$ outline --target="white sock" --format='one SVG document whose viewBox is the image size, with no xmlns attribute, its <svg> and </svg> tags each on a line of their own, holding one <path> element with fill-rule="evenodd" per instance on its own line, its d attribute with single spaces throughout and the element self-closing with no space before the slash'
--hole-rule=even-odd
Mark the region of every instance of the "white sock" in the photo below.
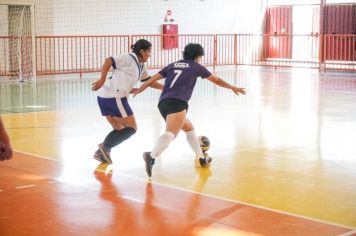
<svg viewBox="0 0 356 236">
<path fill-rule="evenodd" d="M 153 149 L 150 154 L 152 158 L 156 158 L 157 157 L 168 147 L 172 140 L 173 141 L 175 137 L 175 135 L 171 132 L 166 132 L 162 134 L 157 141 Z"/>
<path fill-rule="evenodd" d="M 196 158 L 204 158 L 204 155 L 201 149 L 198 139 L 194 130 L 191 131 L 187 132 L 186 133 L 186 137 L 189 144 L 191 148 L 194 152 L 196 154 Z"/>
</svg>

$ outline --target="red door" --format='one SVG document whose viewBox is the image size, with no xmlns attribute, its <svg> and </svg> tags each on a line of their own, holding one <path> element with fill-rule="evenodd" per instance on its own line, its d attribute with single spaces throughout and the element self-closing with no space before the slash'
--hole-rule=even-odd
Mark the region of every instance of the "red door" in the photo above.
<svg viewBox="0 0 356 236">
<path fill-rule="evenodd" d="M 354 61 L 356 61 L 356 5 L 353 5 L 353 16 L 352 23 L 353 27 L 352 32 L 353 35 L 352 40 L 351 38 L 353 48 L 351 49 L 353 52 L 352 56 Z"/>
<path fill-rule="evenodd" d="M 292 6 L 284 6 L 282 7 L 272 7 L 267 9 L 266 16 L 265 41 L 264 45 L 265 55 L 269 58 L 287 58 L 291 59 L 292 57 Z"/>
<path fill-rule="evenodd" d="M 355 28 L 356 13 L 356 8 L 352 5 L 330 5 L 324 7 L 324 33 L 326 34 L 325 47 L 325 56 L 326 60 L 335 60 L 350 61 L 355 60 L 355 45 L 356 43 L 353 36 L 350 34 L 354 34 Z"/>
</svg>

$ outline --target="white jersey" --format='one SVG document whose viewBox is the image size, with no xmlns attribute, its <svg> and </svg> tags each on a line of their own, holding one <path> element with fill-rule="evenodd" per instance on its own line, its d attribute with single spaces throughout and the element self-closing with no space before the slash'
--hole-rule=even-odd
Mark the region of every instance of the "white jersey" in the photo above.
<svg viewBox="0 0 356 236">
<path fill-rule="evenodd" d="M 112 66 L 114 69 L 112 76 L 107 79 L 102 87 L 98 91 L 98 96 L 105 98 L 116 97 L 128 97 L 129 93 L 134 87 L 136 83 L 140 80 L 142 81 L 147 79 L 149 76 L 146 68 L 144 64 L 140 63 L 135 53 L 127 53 L 119 56 L 111 57 L 112 61 Z"/>
</svg>

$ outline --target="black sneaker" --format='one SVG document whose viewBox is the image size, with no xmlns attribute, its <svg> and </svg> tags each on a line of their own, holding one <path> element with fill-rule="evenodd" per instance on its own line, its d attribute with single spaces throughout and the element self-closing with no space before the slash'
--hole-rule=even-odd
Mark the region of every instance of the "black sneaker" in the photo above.
<svg viewBox="0 0 356 236">
<path fill-rule="evenodd" d="M 99 149 L 103 155 L 104 160 L 108 163 L 111 164 L 112 164 L 112 161 L 110 155 L 110 150 L 106 147 L 104 147 L 106 146 L 102 143 L 98 145 L 99 147 Z"/>
<path fill-rule="evenodd" d="M 205 152 L 204 154 L 204 158 L 199 158 L 199 162 L 201 166 L 201 167 L 205 167 L 210 166 L 208 165 L 212 162 L 212 158 L 208 155 L 209 154 Z"/>
<path fill-rule="evenodd" d="M 93 158 L 98 161 L 102 163 L 107 163 L 105 160 L 103 155 L 101 151 L 98 149 L 94 154 Z"/>
<path fill-rule="evenodd" d="M 155 162 L 155 159 L 152 158 L 150 154 L 150 152 L 144 152 L 143 154 L 143 158 L 145 162 L 145 167 L 147 175 L 150 177 L 152 176 L 152 169 Z"/>
</svg>

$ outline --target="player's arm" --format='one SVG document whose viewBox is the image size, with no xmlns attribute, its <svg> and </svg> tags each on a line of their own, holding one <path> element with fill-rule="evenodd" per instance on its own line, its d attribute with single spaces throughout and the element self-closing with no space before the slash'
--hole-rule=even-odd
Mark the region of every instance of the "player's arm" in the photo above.
<svg viewBox="0 0 356 236">
<path fill-rule="evenodd" d="M 163 86 L 164 87 L 161 83 L 157 82 L 153 82 L 153 83 L 149 85 L 149 87 L 161 90 L 163 90 Z M 133 94 L 134 96 L 138 93 L 135 93 L 140 89 L 138 88 L 133 88 L 130 92 L 130 94 Z M 143 80 L 140 81 L 143 82 L 148 80 L 152 77 L 148 77 L 147 79 Z"/>
<path fill-rule="evenodd" d="M 224 88 L 230 89 L 237 95 L 241 94 L 245 94 L 245 88 L 240 88 L 232 85 L 220 78 L 214 75 L 209 75 L 211 76 L 207 77 L 208 80 L 217 85 Z"/>
<path fill-rule="evenodd" d="M 143 82 L 144 82 L 150 79 L 151 77 L 151 75 L 150 77 L 147 69 L 146 66 L 144 66 L 142 74 L 140 81 Z M 155 81 L 156 82 L 151 83 L 149 86 L 149 87 L 161 90 L 163 90 L 163 85 Z"/>
<path fill-rule="evenodd" d="M 106 59 L 103 65 L 101 70 L 101 74 L 100 79 L 93 83 L 92 86 L 92 90 L 95 91 L 101 88 L 105 82 L 107 75 L 110 69 L 113 64 L 113 59 L 114 58 L 110 57 Z"/>
<path fill-rule="evenodd" d="M 5 128 L 2 121 L 1 116 L 0 119 L 0 161 L 12 159 L 12 148 L 10 144 L 10 141 Z"/>
<path fill-rule="evenodd" d="M 7 144 L 9 144 L 10 141 L 5 128 L 2 121 L 1 116 L 0 118 L 0 142 Z"/>
<path fill-rule="evenodd" d="M 164 87 L 161 83 L 157 82 L 153 82 L 153 83 L 149 85 L 149 87 L 161 90 L 163 90 L 163 86 Z"/>
<path fill-rule="evenodd" d="M 142 92 L 148 87 L 152 85 L 155 86 L 157 86 L 158 82 L 155 82 L 163 78 L 163 76 L 159 73 L 156 74 L 146 81 L 140 86 L 140 88 L 133 92 L 134 97 L 135 96 L 140 93 Z M 162 86 L 164 85 L 159 85 Z"/>
</svg>

